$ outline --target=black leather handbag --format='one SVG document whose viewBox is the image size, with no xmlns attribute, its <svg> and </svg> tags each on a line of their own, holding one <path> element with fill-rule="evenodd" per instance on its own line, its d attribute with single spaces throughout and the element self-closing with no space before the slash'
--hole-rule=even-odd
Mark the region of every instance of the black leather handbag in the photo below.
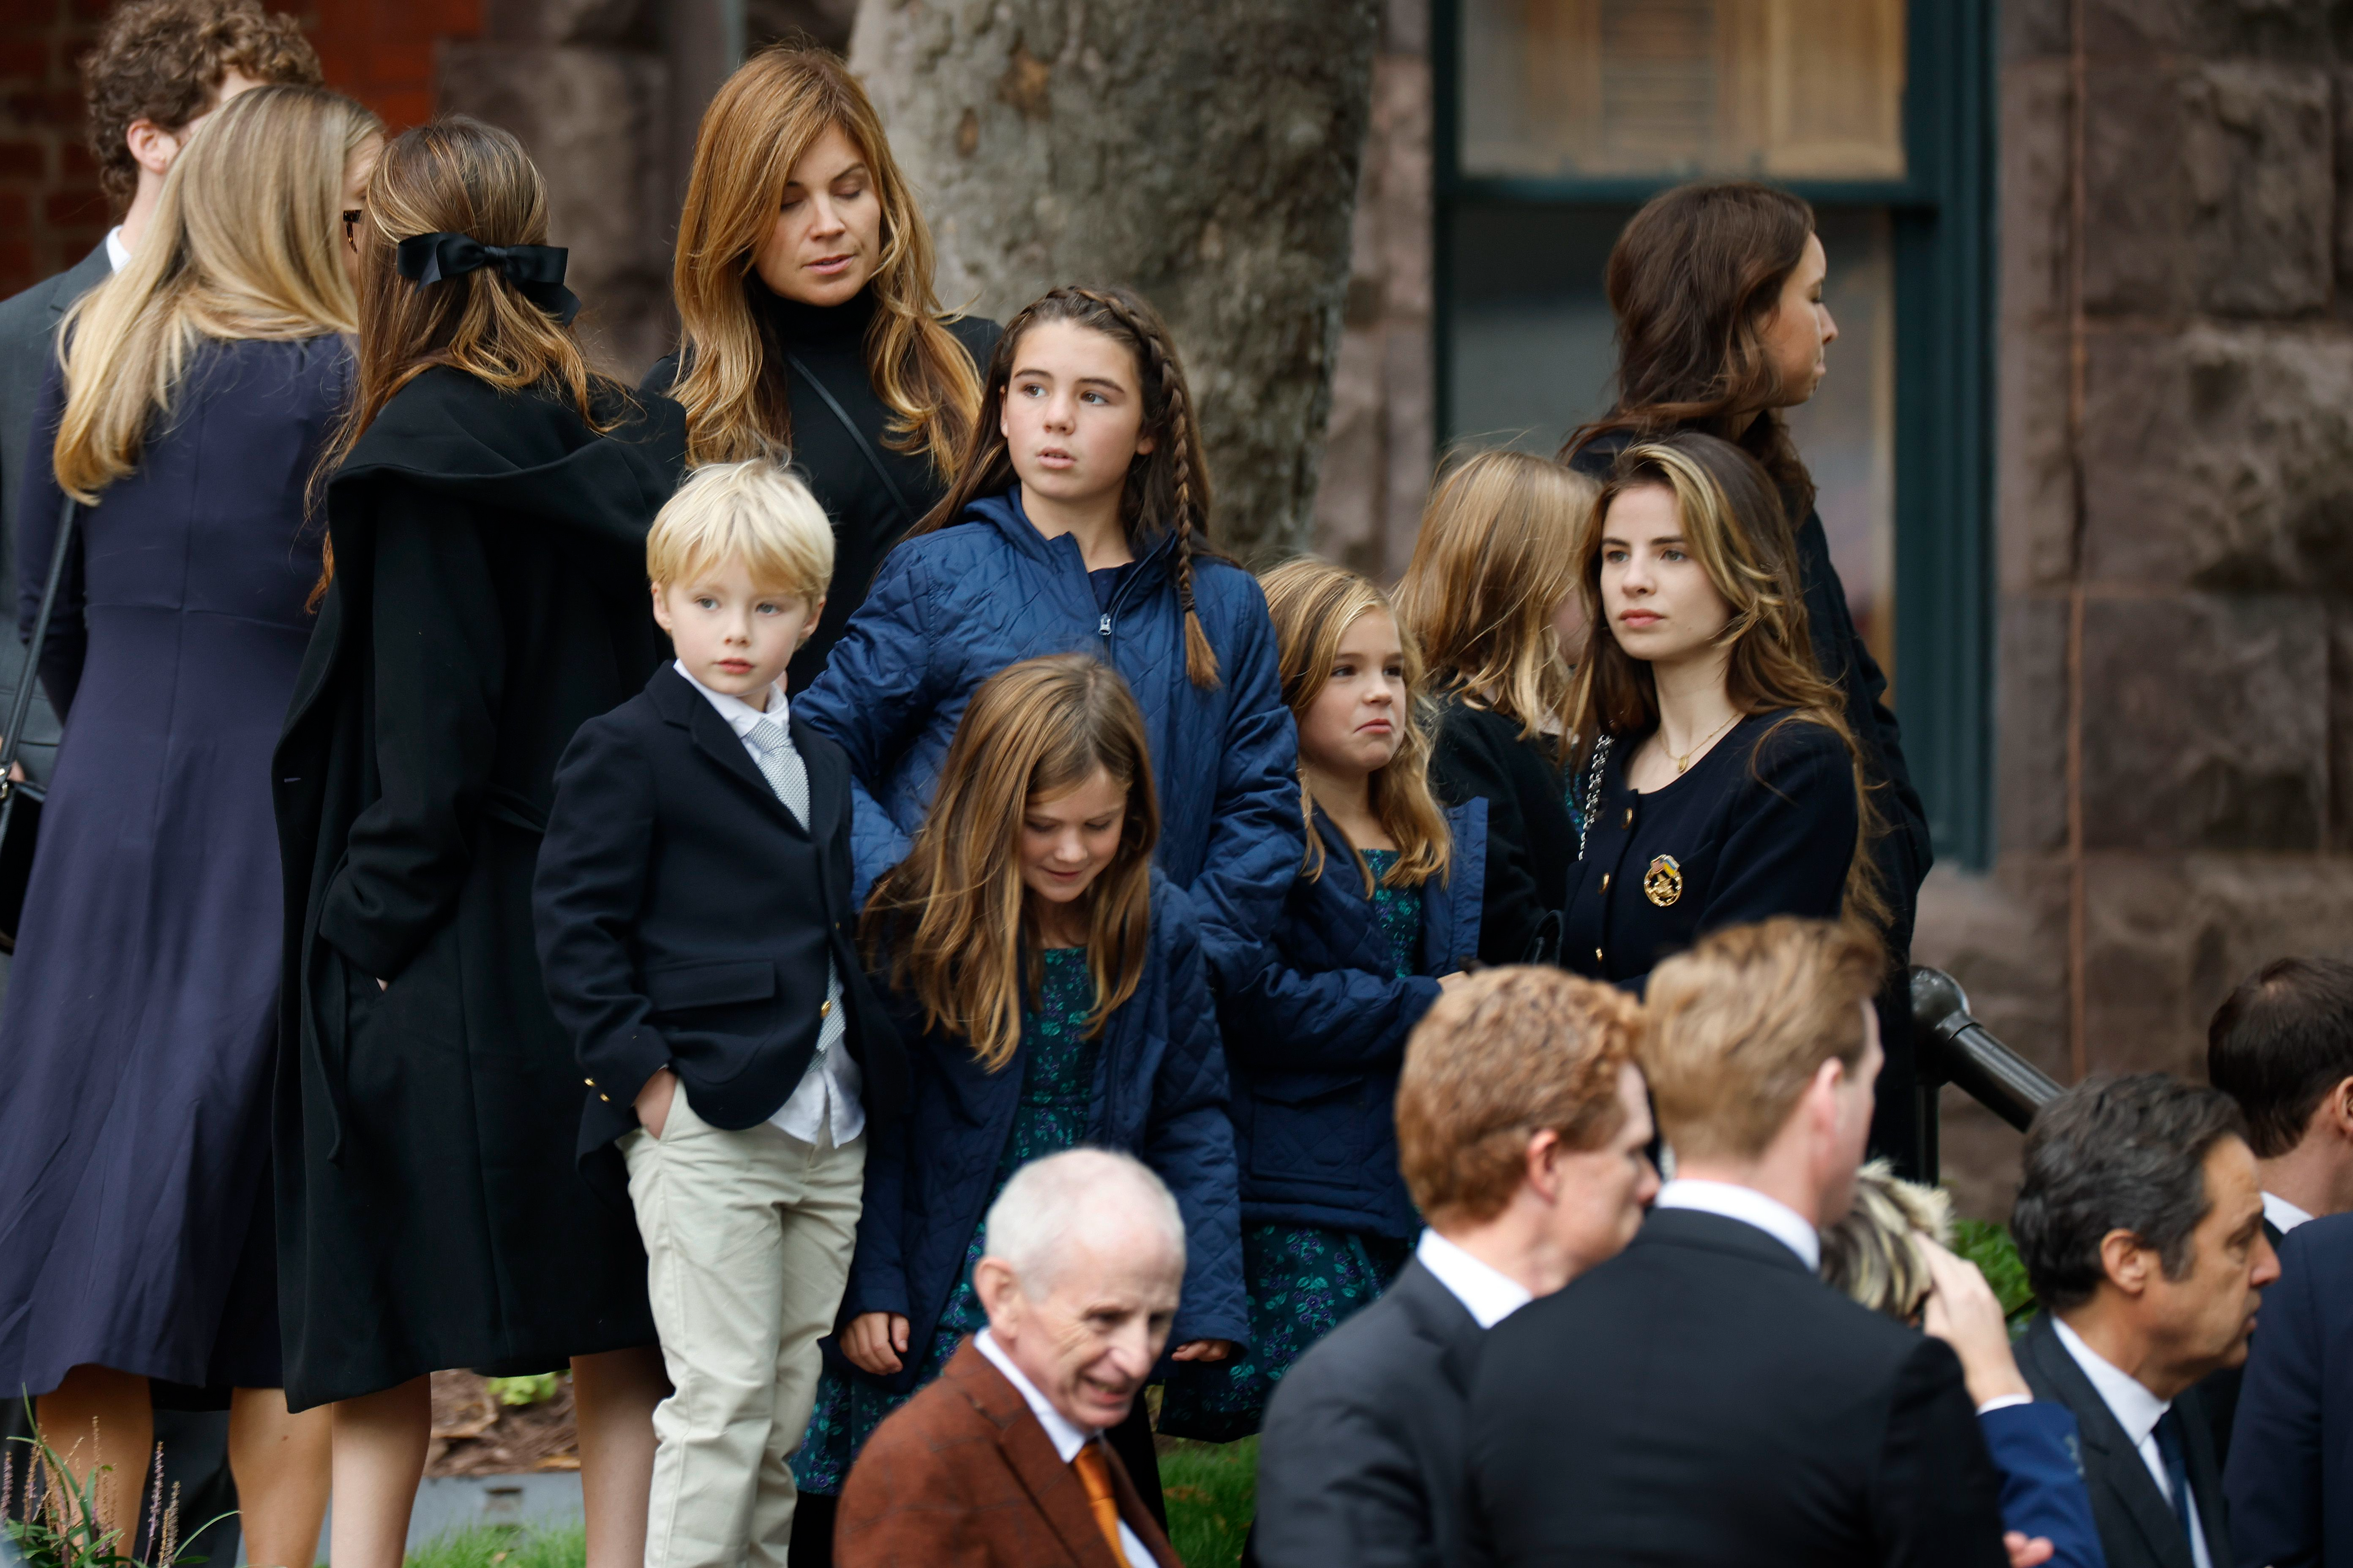
<svg viewBox="0 0 2353 1568">
<path fill-rule="evenodd" d="M 0 743 L 0 952 L 14 952 L 33 863 L 46 787 L 30 780 L 14 777 L 47 636 L 70 552 L 77 504 L 69 495 L 64 500 L 44 593 L 6 725 L 5 743 Z"/>
</svg>

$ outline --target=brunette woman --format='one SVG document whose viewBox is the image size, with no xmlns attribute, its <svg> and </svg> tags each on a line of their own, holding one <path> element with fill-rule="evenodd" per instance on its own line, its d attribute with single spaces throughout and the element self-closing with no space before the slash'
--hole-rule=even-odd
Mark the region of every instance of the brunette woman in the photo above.
<svg viewBox="0 0 2353 1568">
<path fill-rule="evenodd" d="M 1398 619 L 1431 670 L 1436 724 L 1429 773 L 1439 797 L 1451 806 L 1476 798 L 1488 801 L 1489 862 L 1478 958 L 1490 964 L 1555 961 L 1559 954 L 1558 919 L 1576 848 L 1573 805 L 1564 781 L 1572 668 L 1556 627 L 1564 604 L 1574 601 L 1575 552 L 1598 486 L 1582 474 L 1530 454 L 1500 450 L 1476 453 L 1442 474 L 1426 508 L 1410 562 L 1396 595 Z"/>
<path fill-rule="evenodd" d="M 268 762 L 310 629 L 303 601 L 320 563 L 315 531 L 304 530 L 303 486 L 346 395 L 355 306 L 340 212 L 355 205 L 381 143 L 375 118 L 350 100 L 313 88 L 273 85 L 242 94 L 212 117 L 176 162 L 137 253 L 68 312 L 60 363 L 50 365 L 25 495 L 19 626 L 37 619 L 66 496 L 76 500 L 66 579 L 39 671 L 66 727 L 23 916 L 22 941 L 1 1033 L 7 1066 L 0 1114 L 0 1398 L 37 1394 L 41 1425 L 75 1467 L 109 1466 L 119 1552 L 131 1556 L 153 1437 L 153 1400 L 189 1401 L 191 1384 L 230 1391 L 230 1452 L 251 1562 L 308 1568 L 326 1507 L 328 1429 L 323 1415 L 290 1416 L 282 1386 L 268 1137 L 280 913 Z"/>
<path fill-rule="evenodd" d="M 1814 502 L 1814 484 L 1786 428 L 1781 411 L 1809 401 L 1826 371 L 1825 352 L 1839 333 L 1821 297 L 1828 261 L 1809 204 L 1786 192 L 1748 181 L 1681 186 L 1654 198 L 1630 221 L 1610 255 L 1605 279 L 1620 344 L 1617 404 L 1607 416 L 1572 434 L 1562 456 L 1599 479 L 1629 440 L 1689 428 L 1733 440 L 1762 462 L 1778 492 L 1792 536 L 1804 616 L 1817 667 L 1835 689 L 1887 829 L 1873 848 L 1877 882 L 1889 910 L 1883 932 L 1892 966 L 1878 1005 L 1888 1061 L 1879 1079 L 1873 1145 L 1909 1169 L 1916 1121 L 1905 973 L 1918 889 L 1933 860 L 1925 812 L 1905 764 L 1896 718 L 1885 702 L 1887 681 L 1856 628 Z"/>
<path fill-rule="evenodd" d="M 980 405 L 980 373 L 999 333 L 995 322 L 943 313 L 934 293 L 933 241 L 865 92 L 839 58 L 821 48 L 781 47 L 755 55 L 722 87 L 702 117 L 676 250 L 673 289 L 682 325 L 682 348 L 647 375 L 645 390 L 675 397 L 686 408 L 691 462 L 733 461 L 766 452 L 787 454 L 835 525 L 836 570 L 817 629 L 787 672 L 792 693 L 810 684 L 866 594 L 884 552 L 939 501 Z"/>
<path fill-rule="evenodd" d="M 550 1010 L 534 949 L 532 880 L 557 760 L 578 725 L 639 689 L 666 654 L 643 587 L 645 534 L 682 467 L 683 427 L 667 401 L 636 409 L 625 390 L 591 375 L 567 324 L 573 311 L 537 173 L 510 133 L 458 117 L 406 132 L 386 147 L 360 223 L 359 349 L 354 403 L 328 460 L 329 567 L 316 627 L 274 765 L 288 903 L 277 1134 L 290 1404 L 333 1404 L 333 1561 L 344 1568 L 398 1568 L 430 1428 L 429 1373 L 458 1366 L 515 1373 L 573 1369 L 592 1568 L 640 1563 L 661 1371 L 646 1292 L 646 1261 L 628 1210 L 601 1205 L 575 1173 L 581 1090 L 570 1040 Z"/>
<path fill-rule="evenodd" d="M 1617 458 L 1578 553 L 1578 587 L 1591 635 L 1575 682 L 1572 723 L 1586 826 L 1565 918 L 1564 963 L 1579 973 L 1641 990 L 1653 965 L 1714 929 L 1783 915 L 1883 922 L 1886 911 L 1868 850 L 1877 824 L 1860 746 L 1848 728 L 1839 693 L 1814 664 L 1778 493 L 1761 465 L 1737 447 L 1716 437 L 1683 431 L 1627 447 Z"/>
</svg>

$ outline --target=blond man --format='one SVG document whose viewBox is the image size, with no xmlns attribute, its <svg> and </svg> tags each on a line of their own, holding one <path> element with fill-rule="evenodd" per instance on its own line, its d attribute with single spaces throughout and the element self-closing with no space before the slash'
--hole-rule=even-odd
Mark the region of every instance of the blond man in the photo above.
<svg viewBox="0 0 2353 1568">
<path fill-rule="evenodd" d="M 790 717 L 781 677 L 819 616 L 833 562 L 828 520 L 800 481 L 758 459 L 700 469 L 656 519 L 647 546 L 654 613 L 678 654 L 636 698 L 581 728 L 561 763 L 535 886 L 535 928 L 550 999 L 575 1040 L 586 1087 L 579 1156 L 591 1181 L 628 1193 L 649 1255 L 650 1300 L 673 1394 L 658 1407 L 647 1566 L 786 1564 L 797 1492 L 786 1459 L 803 1437 L 819 1371 L 818 1341 L 833 1325 L 860 1219 L 867 1116 L 892 1114 L 905 1091 L 906 1058 L 851 947 L 850 777 L 841 751 Z"/>
<path fill-rule="evenodd" d="M 1498 1563 L 1797 1565 L 1947 1564 L 2007 1568 L 1998 1483 L 1954 1350 L 1839 1295 L 1817 1278 L 1820 1228 L 1847 1211 L 1864 1147 L 1882 1056 L 1872 1004 L 1883 967 L 1873 938 L 1830 922 L 1779 919 L 1715 932 L 1651 973 L 1641 1058 L 1676 1170 L 1632 1245 L 1565 1291 L 1507 1319 L 1483 1345 L 1469 1412 L 1469 1530 L 1473 1559 Z"/>
<path fill-rule="evenodd" d="M 1658 1184 L 1646 1152 L 1653 1129 L 1634 1051 L 1641 1011 L 1623 992 L 1549 969 L 1514 967 L 1480 973 L 1437 1001 L 1410 1037 L 1396 1100 L 1400 1163 L 1416 1205 L 1429 1222 L 1411 1260 L 1383 1297 L 1309 1351 L 1278 1385 L 1265 1419 L 1254 1543 L 1262 1568 L 1345 1563 L 1366 1568 L 1437 1568 L 1459 1561 L 1462 1419 L 1471 1368 L 1487 1330 L 1535 1298 L 1551 1294 L 1627 1245 Z"/>
</svg>

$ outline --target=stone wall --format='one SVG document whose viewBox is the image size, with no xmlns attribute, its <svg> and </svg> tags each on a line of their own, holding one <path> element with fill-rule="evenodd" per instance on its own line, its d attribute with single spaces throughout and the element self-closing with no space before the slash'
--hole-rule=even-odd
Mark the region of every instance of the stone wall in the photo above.
<svg viewBox="0 0 2353 1568">
<path fill-rule="evenodd" d="M 1995 1033 L 2064 1080 L 2101 1068 L 2201 1073 L 2205 1021 L 2237 980 L 2274 955 L 2353 949 L 2353 26 L 2323 0 L 2009 0 L 2002 14 L 1997 867 L 1981 879 L 1939 871 L 1922 915 L 1916 956 L 1954 971 Z M 1947 1119 L 1951 1164 L 1969 1180 L 1972 1207 L 2003 1209 L 2014 1139 L 1966 1112 Z"/>
</svg>

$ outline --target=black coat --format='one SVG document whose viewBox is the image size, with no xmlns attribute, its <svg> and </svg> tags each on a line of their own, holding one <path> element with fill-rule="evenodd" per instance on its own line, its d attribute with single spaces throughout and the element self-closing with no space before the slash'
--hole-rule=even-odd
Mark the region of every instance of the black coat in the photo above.
<svg viewBox="0 0 2353 1568">
<path fill-rule="evenodd" d="M 327 507 L 337 577 L 325 596 L 274 766 L 287 905 L 276 1162 L 289 1400 L 295 1409 L 384 1388 L 437 1368 L 550 1369 L 570 1356 L 651 1342 L 643 1256 L 630 1220 L 595 1198 L 575 1168 L 581 1086 L 570 1040 L 550 1009 L 533 939 L 533 875 L 559 757 L 580 724 L 638 691 L 667 653 L 644 586 L 644 533 L 682 467 L 682 424 L 675 405 L 652 402 L 623 434 L 599 437 L 567 405 L 537 395 L 504 395 L 452 369 L 421 374 L 389 402 L 335 475 Z"/>
<path fill-rule="evenodd" d="M 1464 1410 L 1483 1330 L 1441 1282 L 1417 1260 L 1410 1261 L 1381 1297 L 1309 1349 L 1276 1386 L 1268 1406 L 1260 1454 L 1253 1547 L 1261 1568 L 1317 1568 L 1344 1563 L 1354 1568 L 1453 1568 L 1461 1549 Z"/>
<path fill-rule="evenodd" d="M 2078 1426 L 2081 1466 L 2108 1568 L 2192 1568 L 2193 1557 L 2185 1533 L 2141 1455 L 2060 1339 L 2048 1316 L 2038 1316 L 2015 1348 L 2018 1364 L 2036 1400 L 2063 1404 L 2074 1415 Z M 2214 1458 L 2206 1415 L 2194 1387 L 2176 1398 L 2173 1407 L 2181 1414 L 2185 1467 L 2213 1567 L 2224 1568 L 2232 1562 L 2221 1476 Z"/>
<path fill-rule="evenodd" d="M 2353 1568 L 2353 1214 L 2319 1217 L 2295 1227 L 2282 1242 L 2281 1279 L 2264 1291 L 2260 1327 L 2251 1348 L 2233 1443 L 2223 1468 L 2232 1533 L 2241 1564 L 2316 1564 L 2323 1568 Z"/>
<path fill-rule="evenodd" d="M 1482 1344 L 1467 1422 L 1467 1562 L 1535 1564 L 1841 1568 L 1871 1564 L 2006 1568 L 1999 1482 L 1953 1350 L 1832 1291 L 1777 1238 L 1738 1220 L 1689 1210 L 1654 1210 L 1628 1250 L 1498 1323 Z"/>
<path fill-rule="evenodd" d="M 1567 806 L 1556 746 L 1549 737 L 1524 738 L 1519 722 L 1448 691 L 1440 697 L 1430 770 L 1431 784 L 1442 803 L 1455 806 L 1475 797 L 1490 802 L 1487 826 L 1490 848 L 1478 958 L 1490 966 L 1556 956 L 1532 949 L 1547 917 L 1565 903 L 1568 872 L 1577 854 L 1577 836 Z"/>
<path fill-rule="evenodd" d="M 1588 829 L 1586 858 L 1573 868 L 1561 961 L 1577 973 L 1641 989 L 1654 965 L 1715 929 L 1781 915 L 1836 919 L 1854 847 L 1858 813 L 1850 754 L 1833 731 L 1770 712 L 1744 718 L 1685 773 L 1659 789 L 1640 795 L 1626 786 L 1622 766 L 1640 740 L 1615 742 L 1604 766 L 1597 820 Z"/>
<path fill-rule="evenodd" d="M 818 677 L 830 649 L 867 595 L 885 552 L 945 493 L 946 482 L 923 449 L 902 453 L 884 444 L 892 412 L 871 388 L 865 355 L 865 338 L 875 310 L 871 289 L 835 308 L 815 307 L 780 298 L 753 278 L 744 285 L 754 299 L 767 353 L 779 356 L 788 350 L 830 393 L 873 455 L 871 460 L 819 392 L 788 368 L 783 370 L 790 414 L 790 454 L 793 468 L 805 479 L 834 526 L 837 557 L 825 612 L 787 671 L 787 690 L 797 693 Z M 966 316 L 945 324 L 983 374 L 1002 330 L 995 321 Z M 648 394 L 669 395 L 679 373 L 680 355 L 659 362 L 641 384 Z"/>
<path fill-rule="evenodd" d="M 846 1047 L 861 1070 L 863 1101 L 871 1116 L 889 1117 L 903 1100 L 908 1069 L 900 1039 L 870 986 L 852 941 L 849 772 L 840 749 L 788 714 L 789 733 L 808 773 L 809 823 L 796 822 L 725 718 L 670 665 L 662 666 L 639 695 L 582 726 L 564 755 L 537 872 L 535 914 L 539 951 L 554 1011 L 570 1032 L 586 1078 L 578 1150 L 584 1167 L 621 1192 L 627 1181 L 611 1143 L 638 1123 L 631 1104 L 648 1079 L 665 1066 L 676 1071 L 698 1117 L 722 1130 L 744 1130 L 766 1121 L 794 1092 L 811 1061 L 823 1023 L 830 963 L 841 979 Z"/>
</svg>

